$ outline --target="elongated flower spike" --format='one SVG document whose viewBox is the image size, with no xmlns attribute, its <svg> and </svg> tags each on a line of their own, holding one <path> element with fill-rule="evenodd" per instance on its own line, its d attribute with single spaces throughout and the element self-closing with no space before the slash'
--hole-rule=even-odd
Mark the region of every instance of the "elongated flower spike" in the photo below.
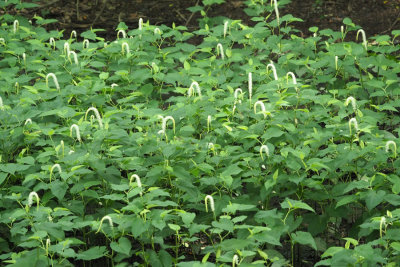
<svg viewBox="0 0 400 267">
<path fill-rule="evenodd" d="M 88 39 L 84 39 L 83 42 L 83 48 L 86 49 L 84 48 L 88 49 L 89 47 L 90 41 Z"/>
<path fill-rule="evenodd" d="M 248 77 L 248 85 L 249 97 L 250 105 L 251 107 L 252 92 L 252 74 L 253 73 L 249 72 Z"/>
<path fill-rule="evenodd" d="M 85 114 L 85 121 L 87 118 L 87 116 L 90 111 L 93 111 L 95 115 L 99 125 L 100 129 L 103 129 L 103 125 L 101 117 L 99 112 L 96 107 L 92 107 L 88 108 L 88 109 Z"/>
<path fill-rule="evenodd" d="M 173 131 L 175 135 L 175 121 L 173 117 L 171 116 L 165 116 L 167 117 L 163 118 L 162 125 L 162 129 L 165 134 L 166 132 L 166 126 L 168 121 L 172 121 L 173 125 Z"/>
<path fill-rule="evenodd" d="M 46 76 L 46 85 L 48 88 L 48 81 L 50 76 L 52 78 L 57 90 L 60 91 L 60 88 L 57 77 L 56 76 L 54 73 L 48 73 Z"/>
<path fill-rule="evenodd" d="M 157 26 L 154 30 L 154 34 L 157 35 L 155 34 L 162 35 L 162 32 L 161 31 Z"/>
<path fill-rule="evenodd" d="M 237 88 L 234 92 L 234 96 L 235 102 L 241 103 L 241 99 L 239 97 L 239 93 L 240 95 L 244 93 L 243 92 L 241 88 Z"/>
<path fill-rule="evenodd" d="M 266 114 L 266 109 L 264 103 L 261 101 L 257 101 L 256 103 L 255 101 L 254 108 L 254 113 L 257 114 L 257 107 L 259 106 L 261 107 L 261 111 L 264 116 L 265 119 L 267 115 Z"/>
<path fill-rule="evenodd" d="M 196 89 L 196 91 L 198 95 L 198 96 L 202 96 L 201 91 L 199 84 L 195 81 L 193 81 L 188 90 L 188 97 L 192 97 L 190 96 L 194 95 L 194 89 Z"/>
<path fill-rule="evenodd" d="M 49 40 L 49 44 L 53 49 L 54 51 L 55 47 L 56 43 L 55 44 L 55 40 L 52 36 Z"/>
<path fill-rule="evenodd" d="M 212 196 L 211 195 L 207 195 L 205 198 L 205 208 L 207 213 L 208 211 L 208 200 L 210 203 L 210 208 L 213 213 L 215 211 L 214 200 Z"/>
<path fill-rule="evenodd" d="M 50 181 L 51 183 L 52 174 L 55 168 L 56 169 L 57 169 L 60 175 L 62 173 L 61 166 L 59 164 L 55 164 L 51 167 L 50 172 Z"/>
<path fill-rule="evenodd" d="M 96 234 L 101 230 L 102 226 L 104 220 L 107 220 L 108 221 L 111 228 L 113 228 L 113 222 L 111 217 L 107 215 L 105 216 L 101 219 L 99 227 L 95 234 Z"/>
<path fill-rule="evenodd" d="M 28 205 L 30 208 L 33 204 L 33 197 L 35 197 L 37 206 L 37 210 L 39 207 L 39 202 L 40 200 L 38 194 L 36 192 L 32 191 L 32 193 L 31 191 L 28 197 Z"/>
<path fill-rule="evenodd" d="M 273 72 L 273 75 L 275 80 L 278 80 L 278 78 L 275 66 L 271 60 L 271 63 L 267 65 L 267 73 L 270 67 Z"/>
<path fill-rule="evenodd" d="M 349 103 L 353 104 L 352 105 L 353 111 L 356 111 L 357 110 L 357 106 L 355 98 L 351 96 L 349 96 L 346 100 L 344 104 L 346 106 L 348 106 Z"/>
<path fill-rule="evenodd" d="M 207 120 L 207 132 L 209 132 L 211 127 L 211 122 L 212 118 L 211 115 L 208 115 Z"/>
<path fill-rule="evenodd" d="M 75 124 L 72 124 L 70 128 L 70 135 L 72 138 L 73 130 L 75 130 L 77 140 L 80 142 L 81 142 L 81 138 L 80 133 L 79 126 Z"/>
<path fill-rule="evenodd" d="M 71 63 L 72 63 L 71 56 L 72 54 L 74 61 L 74 62 L 76 65 L 80 65 L 79 64 L 76 52 L 72 51 L 69 51 L 68 54 L 68 58 Z"/>
<path fill-rule="evenodd" d="M 397 146 L 395 142 L 391 140 L 389 141 L 387 141 L 385 147 L 385 152 L 388 153 L 390 149 L 392 149 L 394 158 L 398 157 L 397 156 Z"/>
<path fill-rule="evenodd" d="M 70 51 L 70 46 L 69 42 L 65 42 L 63 47 L 64 51 L 64 54 L 68 55 Z"/>
<path fill-rule="evenodd" d="M 13 31 L 14 35 L 18 30 L 19 26 L 19 21 L 18 20 L 14 20 L 13 25 Z"/>
<path fill-rule="evenodd" d="M 76 40 L 77 36 L 77 32 L 74 30 L 72 30 L 70 35 L 70 39 L 75 38 Z"/>
<path fill-rule="evenodd" d="M 141 18 L 139 18 L 138 27 L 139 30 L 142 30 L 143 28 L 143 19 Z"/>
<path fill-rule="evenodd" d="M 0 95 L 0 110 L 4 110 L 4 107 L 2 98 Z"/>
<path fill-rule="evenodd" d="M 125 54 L 125 50 L 126 52 L 127 57 L 129 56 L 130 52 L 129 44 L 127 42 L 123 42 L 121 45 L 121 52 L 123 56 Z"/>
<path fill-rule="evenodd" d="M 362 29 L 360 29 L 357 31 L 356 40 L 358 40 L 358 36 L 360 32 L 361 33 L 364 47 L 365 47 L 366 50 L 367 48 L 367 43 L 365 31 Z"/>
<path fill-rule="evenodd" d="M 278 27 L 280 23 L 279 12 L 278 7 L 277 0 L 271 0 L 271 5 L 273 1 L 274 7 L 274 8 L 277 20 L 278 25 Z"/>
<path fill-rule="evenodd" d="M 345 34 L 344 30 L 344 26 L 342 24 L 340 29 L 341 29 L 342 40 L 344 38 L 344 34 Z"/>
<path fill-rule="evenodd" d="M 287 82 L 287 84 L 289 80 L 289 76 L 291 76 L 292 80 L 292 83 L 295 85 L 297 85 L 297 80 L 295 74 L 292 72 L 288 72 L 286 76 Z M 295 86 L 296 93 L 298 93 L 298 88 L 299 87 Z"/>
<path fill-rule="evenodd" d="M 352 127 L 353 124 L 355 130 L 358 131 L 358 124 L 356 118 L 351 118 L 348 123 L 349 125 L 350 136 L 352 133 L 351 129 Z"/>
<path fill-rule="evenodd" d="M 26 53 L 23 53 L 22 56 L 24 65 L 26 66 Z"/>
<path fill-rule="evenodd" d="M 239 258 L 237 254 L 235 254 L 232 259 L 232 267 L 236 267 L 234 266 L 239 265 Z"/>
<path fill-rule="evenodd" d="M 223 47 L 221 43 L 218 43 L 217 46 L 217 51 L 220 55 L 222 60 L 224 60 L 224 52 Z"/>
<path fill-rule="evenodd" d="M 28 120 L 27 118 L 24 124 L 24 125 L 31 124 L 32 124 L 32 122 L 31 118 L 28 118 Z"/>
<path fill-rule="evenodd" d="M 142 196 L 142 185 L 140 177 L 136 174 L 132 174 L 134 175 L 131 175 L 129 183 L 130 186 L 132 183 L 132 181 L 134 178 L 137 184 L 138 188 L 140 188 L 141 192 L 140 190 L 140 196 Z"/>
<path fill-rule="evenodd" d="M 126 38 L 126 31 L 122 29 L 118 31 L 117 34 L 117 39 L 119 39 L 119 36 L 121 33 L 122 37 L 122 38 Z"/>
<path fill-rule="evenodd" d="M 260 148 L 259 152 L 262 160 L 264 160 L 263 154 L 265 153 L 268 158 L 269 156 L 270 155 L 268 146 L 264 145 L 263 144 Z"/>
<path fill-rule="evenodd" d="M 224 24 L 223 33 L 224 39 L 226 37 L 228 28 L 229 21 L 225 21 Z"/>
</svg>

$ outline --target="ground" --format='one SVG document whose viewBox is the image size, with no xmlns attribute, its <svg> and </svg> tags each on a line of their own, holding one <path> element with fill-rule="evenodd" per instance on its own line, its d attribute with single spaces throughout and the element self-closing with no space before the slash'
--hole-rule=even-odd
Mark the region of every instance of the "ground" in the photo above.
<svg viewBox="0 0 400 267">
<path fill-rule="evenodd" d="M 19 12 L 29 18 L 36 14 L 46 18 L 55 18 L 59 22 L 47 27 L 51 29 L 65 30 L 65 37 L 69 37 L 70 31 L 75 30 L 79 33 L 91 27 L 106 30 L 102 37 L 109 39 L 115 39 L 115 29 L 119 21 L 123 21 L 132 29 L 137 28 L 138 18 L 149 20 L 151 24 L 158 25 L 164 24 L 170 26 L 174 21 L 176 25 L 184 25 L 191 29 L 198 27 L 197 19 L 199 15 L 193 15 L 187 8 L 203 2 L 199 0 L 97 0 L 39 0 L 40 8 L 27 9 L 22 11 L 8 10 L 10 12 Z M 354 23 L 361 26 L 366 32 L 368 36 L 390 33 L 393 29 L 399 28 L 400 0 L 293 0 L 288 6 L 281 10 L 281 16 L 285 14 L 291 14 L 296 17 L 303 19 L 305 21 L 294 25 L 305 35 L 309 35 L 308 27 L 317 26 L 321 29 L 330 28 L 339 31 L 343 18 L 350 17 Z M 245 1 L 237 0 L 227 0 L 221 5 L 213 5 L 209 12 L 209 16 L 223 15 L 235 19 L 241 19 L 247 23 L 252 23 L 243 11 Z M 264 1 L 269 4 L 269 0 Z"/>
</svg>

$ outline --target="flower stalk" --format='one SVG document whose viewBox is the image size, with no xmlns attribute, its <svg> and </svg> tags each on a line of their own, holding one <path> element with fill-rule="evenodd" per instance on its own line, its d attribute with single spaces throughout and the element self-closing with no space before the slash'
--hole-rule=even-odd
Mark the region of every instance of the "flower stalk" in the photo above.
<svg viewBox="0 0 400 267">
<path fill-rule="evenodd" d="M 69 51 L 68 54 L 68 58 L 71 63 L 72 63 L 71 56 L 72 54 L 74 61 L 74 62 L 76 65 L 80 65 L 79 64 L 76 52 L 72 51 Z"/>
<path fill-rule="evenodd" d="M 271 5 L 272 3 L 273 2 L 275 14 L 276 14 L 277 22 L 279 28 L 280 22 L 279 11 L 278 7 L 277 0 L 271 0 Z"/>
<path fill-rule="evenodd" d="M 212 118 L 211 115 L 208 115 L 207 120 L 207 133 L 210 131 Z"/>
<path fill-rule="evenodd" d="M 121 45 L 121 52 L 123 56 L 125 53 L 126 50 L 126 54 L 128 58 L 130 54 L 130 50 L 129 45 L 127 42 L 123 42 Z"/>
<path fill-rule="evenodd" d="M 224 24 L 223 33 L 224 39 L 226 37 L 228 28 L 229 21 L 225 21 Z"/>
<path fill-rule="evenodd" d="M 120 29 L 117 33 L 117 38 L 118 40 L 121 33 L 122 37 L 123 38 L 125 39 L 126 37 L 126 31 L 122 29 Z"/>
<path fill-rule="evenodd" d="M 253 73 L 249 72 L 248 77 L 248 88 L 249 94 L 250 108 L 251 106 L 251 102 L 253 90 L 252 89 L 252 74 Z"/>
<path fill-rule="evenodd" d="M 14 20 L 13 25 L 13 32 L 14 34 L 18 31 L 19 27 L 19 21 L 18 20 Z"/>
<path fill-rule="evenodd" d="M 267 74 L 270 67 L 272 71 L 273 72 L 274 80 L 278 80 L 277 72 L 275 66 L 271 60 L 271 63 L 267 65 Z"/>
</svg>

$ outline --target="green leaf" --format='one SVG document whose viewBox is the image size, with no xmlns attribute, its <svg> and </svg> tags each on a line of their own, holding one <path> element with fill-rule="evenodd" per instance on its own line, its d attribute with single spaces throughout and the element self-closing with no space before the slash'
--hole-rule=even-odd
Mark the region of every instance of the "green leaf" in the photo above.
<svg viewBox="0 0 400 267">
<path fill-rule="evenodd" d="M 58 201 L 59 200 L 63 199 L 65 195 L 68 188 L 68 185 L 63 181 L 58 180 L 51 182 L 50 187 L 52 194 L 57 197 Z"/>
<path fill-rule="evenodd" d="M 303 209 L 311 211 L 315 213 L 314 209 L 307 204 L 297 200 L 293 200 L 286 198 L 284 202 L 281 203 L 281 207 L 285 209 L 290 209 L 288 208 L 295 209 Z"/>
<path fill-rule="evenodd" d="M 178 214 L 181 216 L 183 223 L 187 226 L 191 224 L 196 216 L 196 214 L 195 213 L 185 212 L 183 213 Z"/>
<path fill-rule="evenodd" d="M 381 203 L 383 200 L 386 194 L 385 191 L 381 190 L 380 189 L 377 193 L 375 190 L 370 190 L 366 196 L 365 202 L 368 209 L 371 210 Z"/>
<path fill-rule="evenodd" d="M 297 232 L 291 234 L 291 236 L 294 242 L 297 243 L 304 245 L 308 245 L 314 249 L 315 250 L 317 250 L 317 247 L 314 239 L 310 233 L 308 232 L 297 231 Z"/>
<path fill-rule="evenodd" d="M 121 253 L 129 256 L 132 247 L 131 243 L 128 238 L 124 237 L 122 237 L 118 240 L 118 244 L 117 242 L 111 242 L 110 247 L 115 251 L 119 253 Z"/>
<path fill-rule="evenodd" d="M 88 261 L 100 258 L 106 255 L 106 247 L 104 246 L 95 246 L 83 252 L 78 253 L 76 257 L 79 261 L 80 260 Z"/>
</svg>

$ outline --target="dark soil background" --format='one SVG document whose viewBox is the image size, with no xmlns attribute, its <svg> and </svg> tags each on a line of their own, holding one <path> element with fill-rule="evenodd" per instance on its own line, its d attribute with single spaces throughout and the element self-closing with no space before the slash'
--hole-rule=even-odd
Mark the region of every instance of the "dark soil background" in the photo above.
<svg viewBox="0 0 400 267">
<path fill-rule="evenodd" d="M 40 7 L 22 10 L 15 10 L 11 8 L 7 11 L 13 14 L 19 14 L 29 18 L 37 14 L 45 18 L 55 18 L 59 22 L 47 25 L 48 29 L 65 30 L 64 37 L 69 38 L 71 30 L 75 30 L 79 33 L 91 28 L 107 30 L 97 34 L 109 40 L 116 39 L 116 27 L 120 21 L 124 22 L 132 29 L 137 28 L 139 17 L 145 21 L 149 20 L 151 24 L 156 25 L 164 24 L 170 26 L 174 21 L 176 25 L 186 25 L 190 30 L 197 29 L 199 14 L 193 14 L 186 8 L 201 4 L 202 0 L 38 0 Z M 399 18 L 400 14 L 400 0 L 292 0 L 292 2 L 280 11 L 281 16 L 287 13 L 304 20 L 294 25 L 305 36 L 309 35 L 308 27 L 316 26 L 320 29 L 330 28 L 339 31 L 343 18 L 350 17 L 356 25 L 360 25 L 366 32 L 368 36 L 380 34 L 389 34 L 393 29 L 400 28 Z M 217 16 L 224 16 L 234 19 L 241 19 L 248 24 L 252 24 L 249 17 L 242 11 L 245 6 L 242 0 L 226 0 L 224 4 L 212 6 L 208 13 L 208 17 Z M 264 1 L 269 4 L 269 0 Z M 5 12 L 1 10 L 0 14 Z"/>
</svg>

